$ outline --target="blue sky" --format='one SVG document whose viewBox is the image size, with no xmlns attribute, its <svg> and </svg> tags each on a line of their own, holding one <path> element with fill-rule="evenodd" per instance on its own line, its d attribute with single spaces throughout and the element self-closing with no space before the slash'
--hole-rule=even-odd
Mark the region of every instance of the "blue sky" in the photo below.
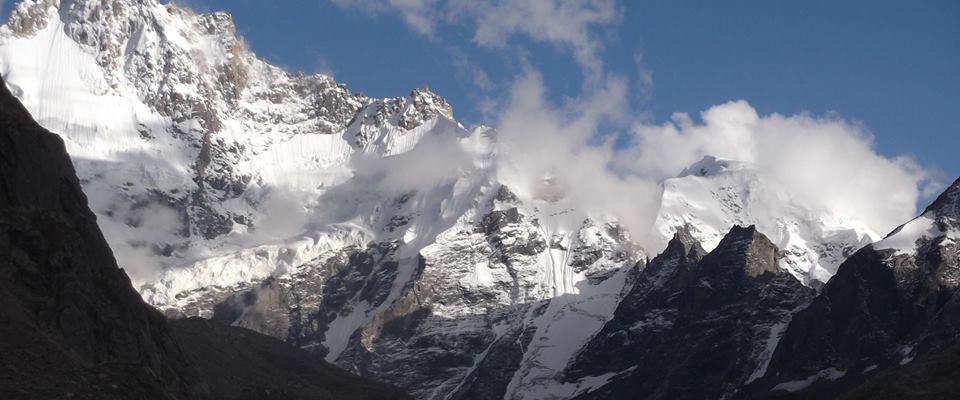
<svg viewBox="0 0 960 400">
<path fill-rule="evenodd" d="M 622 75 L 631 81 L 630 110 L 655 122 L 666 120 L 675 111 L 695 115 L 713 105 L 742 98 L 750 102 L 761 114 L 810 112 L 818 116 L 835 112 L 844 118 L 860 122 L 875 135 L 877 150 L 885 155 L 911 154 L 921 165 L 940 171 L 943 180 L 960 175 L 960 131 L 955 120 L 960 113 L 960 2 L 950 0 L 930 1 L 675 1 L 628 1 L 617 4 L 614 20 L 587 26 L 589 35 L 601 46 L 596 52 L 606 73 Z M 549 97 L 558 102 L 584 94 L 583 67 L 574 60 L 570 46 L 516 34 L 499 46 L 480 45 L 475 36 L 480 23 L 443 21 L 441 16 L 428 36 L 403 18 L 405 12 L 385 5 L 387 1 L 301 0 L 266 2 L 258 0 L 181 0 L 198 11 L 225 10 L 233 14 L 239 30 L 256 53 L 279 65 L 308 72 L 327 71 L 352 88 L 373 96 L 398 96 L 425 83 L 450 101 L 458 117 L 468 124 L 493 123 L 488 104 L 504 97 L 512 81 L 529 66 L 542 73 Z M 652 85 L 643 85 L 643 73 L 651 73 Z"/>
</svg>

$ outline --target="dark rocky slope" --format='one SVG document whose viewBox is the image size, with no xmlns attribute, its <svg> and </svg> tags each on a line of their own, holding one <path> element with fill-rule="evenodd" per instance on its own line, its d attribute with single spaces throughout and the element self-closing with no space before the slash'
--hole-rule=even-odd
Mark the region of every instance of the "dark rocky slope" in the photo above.
<svg viewBox="0 0 960 400">
<path fill-rule="evenodd" d="M 239 328 L 193 316 L 193 318 L 169 321 L 174 335 L 197 370 L 202 371 L 203 385 L 210 388 L 210 398 L 217 399 L 378 399 L 404 399 L 409 398 L 392 386 L 361 378 L 328 364 L 318 355 L 301 350 L 282 341 L 247 329 Z"/>
<path fill-rule="evenodd" d="M 348 374 L 307 353 L 285 345 L 276 340 L 243 329 L 190 320 L 169 324 L 160 313 L 143 303 L 124 272 L 118 268 L 89 208 L 61 139 L 38 126 L 0 80 L 0 399 L 46 399 L 55 398 L 100 399 L 308 398 L 325 399 L 384 399 L 408 397 L 397 389 Z"/>
<path fill-rule="evenodd" d="M 805 382 L 794 386 L 794 395 L 801 398 L 814 395 L 831 397 L 862 384 L 866 386 L 849 393 L 855 398 L 887 388 L 898 391 L 885 394 L 888 398 L 894 393 L 902 393 L 904 397 L 946 398 L 935 395 L 951 392 L 960 395 L 960 380 L 954 379 L 945 365 L 960 366 L 957 348 L 960 337 L 960 246 L 955 239 L 960 227 L 960 178 L 916 219 L 897 229 L 883 241 L 863 248 L 843 263 L 810 306 L 797 314 L 786 331 L 775 352 L 767 375 L 752 391 L 758 396 L 784 396 L 790 382 Z M 892 241 L 907 248 L 889 248 Z M 834 374 L 823 374 L 830 369 Z"/>
<path fill-rule="evenodd" d="M 572 382 L 587 377 L 615 373 L 606 385 L 578 397 L 585 399 L 637 398 L 650 399 L 727 398 L 737 393 L 739 387 L 762 369 L 769 356 L 769 338 L 789 320 L 790 313 L 810 299 L 812 291 L 779 267 L 776 247 L 752 226 L 745 228 L 735 226 L 712 252 L 706 255 L 698 243 L 689 235 L 682 231 L 677 234 L 664 252 L 650 262 L 619 306 L 614 316 L 586 347 L 568 370 L 568 377 Z"/>
<path fill-rule="evenodd" d="M 960 390 L 960 343 L 958 343 L 944 351 L 922 355 L 910 363 L 885 370 L 867 378 L 864 382 L 839 397 L 840 399 L 859 400 L 942 399 L 956 399 Z"/>
<path fill-rule="evenodd" d="M 836 274 L 816 297 L 776 267 L 777 249 L 753 229 L 735 227 L 708 256 L 691 237 L 679 231 L 666 250 L 641 271 L 612 318 L 566 370 L 567 381 L 582 383 L 600 379 L 608 383 L 581 393 L 580 399 L 632 398 L 655 399 L 743 398 L 806 399 L 834 398 L 853 399 L 948 399 L 960 396 L 960 380 L 956 372 L 960 362 L 960 194 L 960 178 L 916 219 L 896 229 L 885 240 L 862 248 L 843 263 Z"/>
</svg>

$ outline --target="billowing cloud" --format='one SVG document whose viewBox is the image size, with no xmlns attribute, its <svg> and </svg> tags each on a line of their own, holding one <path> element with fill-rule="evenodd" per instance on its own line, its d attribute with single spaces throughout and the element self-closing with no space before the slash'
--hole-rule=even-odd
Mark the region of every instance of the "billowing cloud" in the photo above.
<svg viewBox="0 0 960 400">
<path fill-rule="evenodd" d="M 685 167 L 707 155 L 750 162 L 762 171 L 784 185 L 795 198 L 813 207 L 824 208 L 865 223 L 874 231 L 884 233 L 913 216 L 921 185 L 927 176 L 926 172 L 906 157 L 888 158 L 878 154 L 874 148 L 872 136 L 862 126 L 834 116 L 820 117 L 804 114 L 788 116 L 777 114 L 761 116 L 746 101 L 740 100 L 715 106 L 701 113 L 702 123 L 696 123 L 686 114 L 674 114 L 672 121 L 657 125 L 639 123 L 634 127 L 634 143 L 617 157 L 617 167 L 635 174 L 660 180 L 673 176 Z"/>
<path fill-rule="evenodd" d="M 554 201 L 597 218 L 615 217 L 636 232 L 642 232 L 653 223 L 658 207 L 659 188 L 656 182 L 643 176 L 617 173 L 612 164 L 619 156 L 610 140 L 598 140 L 602 135 L 600 126 L 626 117 L 627 81 L 614 77 L 608 79 L 603 87 L 588 97 L 572 100 L 564 105 L 555 105 L 548 102 L 541 76 L 534 71 L 530 71 L 515 82 L 510 98 L 497 124 L 499 143 L 497 172 L 498 179 L 513 189 L 522 198 Z"/>
<path fill-rule="evenodd" d="M 864 224 L 873 231 L 883 234 L 914 216 L 921 186 L 928 177 L 927 172 L 905 157 L 888 158 L 876 152 L 871 135 L 860 125 L 835 116 L 760 114 L 746 101 L 734 101 L 712 107 L 700 114 L 701 123 L 682 113 L 675 114 L 669 122 L 653 125 L 628 109 L 626 81 L 613 76 L 607 79 L 604 88 L 559 105 L 550 103 L 539 74 L 530 71 L 515 82 L 512 92 L 497 124 L 500 135 L 498 178 L 526 198 L 553 198 L 572 208 L 618 218 L 643 245 L 659 246 L 650 229 L 659 210 L 660 183 L 708 155 L 751 163 L 768 178 L 789 194 L 795 203 L 811 209 L 824 209 Z M 634 118 L 629 143 L 615 146 L 602 129 L 630 117 Z M 771 215 L 776 215 L 782 204 L 768 204 Z"/>
<path fill-rule="evenodd" d="M 876 153 L 871 135 L 862 126 L 835 116 L 761 114 L 742 99 L 715 106 L 701 113 L 698 122 L 685 113 L 674 114 L 669 122 L 650 123 L 646 113 L 631 105 L 629 80 L 605 70 L 598 30 L 618 23 L 619 9 L 615 0 L 502 0 L 485 2 L 466 0 L 330 0 L 341 6 L 375 14 L 396 13 L 416 32 L 433 38 L 442 24 L 468 27 L 477 46 L 506 49 L 513 39 L 520 38 L 566 49 L 585 74 L 581 93 L 569 97 L 547 92 L 541 74 L 526 60 L 523 51 L 516 54 L 525 71 L 508 83 L 507 97 L 484 101 L 492 125 L 496 127 L 496 177 L 526 199 L 543 199 L 597 218 L 613 217 L 621 221 L 643 244 L 659 210 L 660 183 L 706 155 L 750 162 L 790 192 L 800 204 L 827 209 L 865 224 L 874 231 L 883 233 L 914 216 L 920 186 L 929 174 L 907 158 L 890 158 Z M 481 156 L 470 151 L 486 146 L 467 145 L 452 135 L 427 136 L 411 152 L 386 159 L 358 157 L 350 166 L 358 181 L 371 184 L 370 190 L 394 193 L 412 190 L 426 190 L 454 179 L 456 174 L 475 171 L 469 161 Z M 104 225 L 107 236 L 132 238 L 114 247 L 123 265 L 151 265 L 144 259 L 155 254 L 142 243 L 175 242 L 181 217 L 171 209 L 152 208 L 111 210 L 113 224 Z M 261 217 L 249 237 L 264 241 L 298 232 L 311 218 L 314 196 L 280 188 L 264 194 Z M 457 56 L 457 70 L 483 88 L 500 87 L 481 69 Z M 640 94 L 653 90 L 653 77 L 640 52 L 635 54 Z M 315 209 L 330 213 L 329 203 Z M 133 271 L 133 275 L 146 275 L 149 271 Z M 627 144 L 613 139 L 627 136 Z"/>
</svg>

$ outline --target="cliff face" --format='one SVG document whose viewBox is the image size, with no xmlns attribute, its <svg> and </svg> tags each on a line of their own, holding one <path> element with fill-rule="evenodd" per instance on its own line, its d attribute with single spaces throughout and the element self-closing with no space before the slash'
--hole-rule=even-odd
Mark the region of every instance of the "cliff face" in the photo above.
<svg viewBox="0 0 960 400">
<path fill-rule="evenodd" d="M 22 105 L 0 83 L 0 398 L 141 398 L 145 399 L 190 398 L 243 398 L 255 393 L 285 393 L 287 397 L 336 398 L 404 398 L 398 390 L 355 377 L 322 362 L 313 356 L 266 337 L 236 328 L 183 322 L 173 329 L 159 312 L 144 303 L 116 262 L 96 223 L 61 139 L 38 125 Z M 272 381 L 231 382 L 210 377 L 240 369 L 269 368 L 280 372 L 308 363 L 312 367 Z M 208 352 L 202 358 L 188 352 L 202 347 Z M 301 384 L 294 392 L 284 388 L 291 383 Z"/>
</svg>

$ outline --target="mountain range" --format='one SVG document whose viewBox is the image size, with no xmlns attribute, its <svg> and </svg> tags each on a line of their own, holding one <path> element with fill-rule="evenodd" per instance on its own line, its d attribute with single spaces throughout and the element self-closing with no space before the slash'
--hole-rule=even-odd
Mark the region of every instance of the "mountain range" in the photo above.
<svg viewBox="0 0 960 400">
<path fill-rule="evenodd" d="M 563 199 L 573 189 L 541 176 L 533 187 L 510 187 L 497 172 L 501 144 L 495 127 L 463 127 L 446 100 L 425 86 L 395 98 L 370 98 L 323 74 L 291 73 L 261 60 L 245 45 L 227 13 L 200 14 L 155 0 L 28 0 L 17 4 L 0 32 L 0 71 L 8 89 L 39 124 L 60 136 L 73 163 L 56 174 L 10 181 L 7 186 L 28 191 L 39 182 L 77 178 L 84 194 L 74 193 L 66 214 L 86 220 L 81 236 L 103 236 L 110 248 L 100 248 L 85 265 L 111 270 L 110 249 L 132 281 L 110 284 L 125 296 L 129 318 L 147 318 L 150 330 L 173 326 L 173 343 L 211 376 L 218 377 L 208 341 L 213 337 L 239 337 L 273 344 L 251 330 L 310 352 L 290 357 L 316 357 L 352 373 L 396 385 L 419 399 L 732 398 L 857 395 L 887 382 L 875 378 L 915 363 L 936 368 L 946 361 L 932 357 L 957 343 L 960 215 L 960 183 L 956 182 L 919 216 L 883 238 L 861 221 L 801 202 L 780 183 L 752 163 L 707 156 L 660 183 L 660 209 L 649 227 L 628 227 L 614 216 L 570 207 Z M 134 298 L 131 284 L 146 303 L 160 310 L 170 323 Z M 163 348 L 140 351 L 166 355 Z"/>
</svg>

